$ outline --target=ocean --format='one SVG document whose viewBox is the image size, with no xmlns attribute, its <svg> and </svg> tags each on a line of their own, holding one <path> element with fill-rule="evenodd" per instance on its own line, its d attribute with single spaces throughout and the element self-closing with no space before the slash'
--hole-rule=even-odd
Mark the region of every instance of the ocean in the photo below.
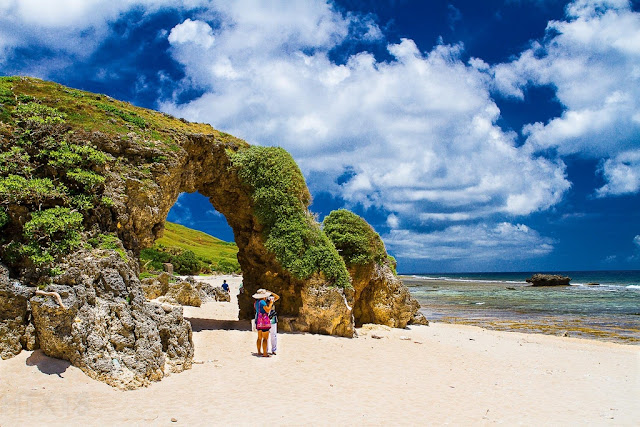
<svg viewBox="0 0 640 427">
<path fill-rule="evenodd" d="M 430 321 L 474 325 L 489 329 L 539 333 L 594 339 L 631 344 L 640 344 L 640 270 L 628 271 L 582 271 L 552 272 L 571 277 L 570 286 L 550 287 L 531 287 L 525 280 L 535 274 L 530 272 L 418 274 L 399 276 L 421 305 L 421 311 Z"/>
</svg>

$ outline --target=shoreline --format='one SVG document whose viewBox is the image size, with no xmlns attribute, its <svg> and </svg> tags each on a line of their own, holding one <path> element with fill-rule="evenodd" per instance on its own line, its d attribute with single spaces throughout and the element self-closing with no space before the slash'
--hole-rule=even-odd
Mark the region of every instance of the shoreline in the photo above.
<svg viewBox="0 0 640 427">
<path fill-rule="evenodd" d="M 393 329 L 376 325 L 366 325 L 358 329 L 359 337 L 354 339 L 299 333 L 278 333 L 279 354 L 266 359 L 254 357 L 256 334 L 250 331 L 249 321 L 238 321 L 233 301 L 241 277 L 215 276 L 209 279 L 218 285 L 226 277 L 232 288 L 232 303 L 207 302 L 201 307 L 185 307 L 184 315 L 192 322 L 195 351 L 193 368 L 168 377 L 145 388 L 123 392 L 91 379 L 67 362 L 46 357 L 40 351 L 24 352 L 12 359 L 0 361 L 0 426 L 38 422 L 55 425 L 74 423 L 91 424 L 136 424 L 169 425 L 172 419 L 187 425 L 255 425 L 257 417 L 284 425 L 362 424 L 367 425 L 393 424 L 397 425 L 505 423 L 512 424 L 556 424 L 637 425 L 640 420 L 640 410 L 636 398 L 640 392 L 640 349 L 635 346 L 584 339 L 488 330 L 472 326 L 435 323 L 430 326 L 412 326 L 406 329 Z M 261 406 L 261 389 L 268 397 Z"/>
<path fill-rule="evenodd" d="M 540 299 L 521 299 L 526 296 L 541 295 L 546 292 L 550 301 L 565 302 L 558 299 L 558 295 L 565 295 L 570 298 L 574 295 L 588 296 L 587 292 L 599 289 L 606 291 L 610 285 L 594 286 L 585 286 L 581 285 L 536 287 L 526 283 L 483 280 L 462 280 L 398 276 L 421 305 L 421 311 L 430 322 L 475 326 L 499 331 L 531 333 L 552 336 L 567 336 L 604 342 L 612 342 L 630 345 L 640 345 L 640 316 L 633 316 L 626 314 L 618 314 L 604 310 L 600 312 L 581 312 L 573 309 L 540 308 Z M 528 308 L 530 303 L 535 304 L 533 309 Z"/>
</svg>

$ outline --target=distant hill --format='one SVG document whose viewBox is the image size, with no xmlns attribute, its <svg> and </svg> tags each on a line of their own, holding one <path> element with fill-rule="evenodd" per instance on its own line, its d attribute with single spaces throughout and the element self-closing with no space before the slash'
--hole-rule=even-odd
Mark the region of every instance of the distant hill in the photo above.
<svg viewBox="0 0 640 427">
<path fill-rule="evenodd" d="M 223 273 L 241 272 L 237 258 L 238 248 L 234 242 L 226 242 L 203 232 L 191 229 L 182 225 L 166 221 L 163 237 L 157 240 L 152 248 L 143 250 L 140 257 L 142 266 L 147 265 L 146 270 L 152 269 L 161 270 L 163 262 L 170 262 L 174 265 L 176 272 L 183 274 L 195 274 L 201 272 L 206 273 L 215 271 Z"/>
</svg>

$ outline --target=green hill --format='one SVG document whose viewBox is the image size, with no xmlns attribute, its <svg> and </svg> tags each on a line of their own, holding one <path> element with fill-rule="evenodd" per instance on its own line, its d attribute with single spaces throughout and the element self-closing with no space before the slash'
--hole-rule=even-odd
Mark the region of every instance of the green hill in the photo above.
<svg viewBox="0 0 640 427">
<path fill-rule="evenodd" d="M 140 256 L 141 264 L 144 270 L 162 270 L 162 263 L 169 262 L 173 264 L 176 272 L 183 274 L 209 273 L 214 271 L 224 273 L 240 273 L 240 268 L 237 258 L 238 248 L 234 242 L 226 242 L 200 231 L 194 230 L 179 224 L 166 222 L 163 237 L 157 240 L 152 248 L 142 250 Z"/>
</svg>

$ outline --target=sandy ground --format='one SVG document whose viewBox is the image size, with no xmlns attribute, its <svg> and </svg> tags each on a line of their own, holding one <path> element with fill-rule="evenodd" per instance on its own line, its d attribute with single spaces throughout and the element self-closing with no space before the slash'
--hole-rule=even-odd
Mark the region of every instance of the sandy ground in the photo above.
<svg viewBox="0 0 640 427">
<path fill-rule="evenodd" d="M 191 370 L 171 376 L 146 388 L 125 392 L 93 380 L 66 362 L 46 357 L 40 352 L 23 352 L 13 359 L 0 361 L 0 426 L 25 425 L 36 423 L 51 425 L 76 424 L 125 425 L 257 425 L 271 423 L 278 425 L 481 425 L 499 423 L 510 425 L 578 425 L 640 425 L 640 347 L 561 337 L 484 330 L 480 328 L 436 323 L 403 330 L 379 327 L 359 329 L 360 337 L 352 339 L 304 334 L 279 333 L 279 355 L 266 358 L 256 357 L 256 334 L 250 331 L 249 322 L 238 321 L 235 295 L 230 303 L 207 303 L 202 308 L 185 307 L 185 315 L 193 324 L 196 362 Z M 237 292 L 241 277 L 219 276 L 208 280 L 219 285 L 224 277 L 232 284 L 232 294 Z"/>
</svg>

